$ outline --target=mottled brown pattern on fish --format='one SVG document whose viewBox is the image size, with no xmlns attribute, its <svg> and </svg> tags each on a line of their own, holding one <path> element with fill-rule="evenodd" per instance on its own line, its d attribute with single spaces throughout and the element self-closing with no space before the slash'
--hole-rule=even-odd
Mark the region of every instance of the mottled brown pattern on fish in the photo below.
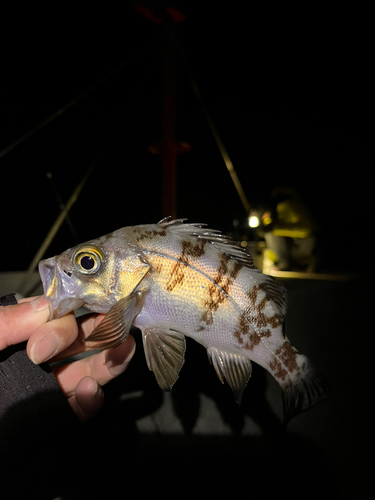
<svg viewBox="0 0 375 500">
<path fill-rule="evenodd" d="M 264 286 L 260 285 L 253 285 L 248 294 L 250 300 L 251 322 L 258 328 L 263 328 L 269 326 L 273 328 L 277 328 L 281 323 L 283 319 L 283 315 L 276 313 L 270 317 L 266 316 L 264 310 L 269 300 L 267 293 Z M 262 298 L 258 304 L 257 303 L 258 295 L 261 291 L 266 292 L 266 295 Z"/>
<path fill-rule="evenodd" d="M 269 300 L 267 293 L 267 287 L 260 285 L 255 285 L 250 288 L 248 295 L 249 299 L 249 306 L 244 310 L 239 319 L 237 325 L 234 335 L 241 346 L 248 350 L 252 350 L 261 342 L 262 338 L 266 338 L 272 336 L 271 328 L 275 329 L 275 328 L 279 327 L 283 319 L 282 315 L 276 313 L 270 317 L 267 316 L 264 311 Z M 265 295 L 259 301 L 259 294 L 265 292 Z M 253 325 L 254 329 L 250 327 Z"/>
<path fill-rule="evenodd" d="M 228 272 L 228 263 L 231 257 L 226 254 L 222 254 L 217 271 L 217 275 L 207 288 L 208 298 L 204 300 L 202 305 L 204 309 L 200 320 L 209 325 L 213 324 L 213 312 L 217 311 L 221 303 L 222 303 L 227 299 L 231 285 L 233 284 L 234 280 L 231 273 L 229 273 L 229 277 L 224 277 Z M 239 273 L 236 269 L 236 275 Z"/>
<path fill-rule="evenodd" d="M 230 276 L 234 279 L 236 279 L 239 272 L 242 268 L 243 267 L 242 264 L 238 263 L 237 261 L 233 261 L 234 263 L 233 268 L 230 272 Z"/>
<path fill-rule="evenodd" d="M 167 235 L 165 229 L 163 229 L 159 231 L 155 229 L 151 230 L 139 230 L 139 228 L 134 228 L 133 231 L 136 234 L 138 234 L 137 238 L 137 242 L 139 242 L 143 240 L 151 240 L 156 237 L 159 236 L 163 237 Z"/>
<path fill-rule="evenodd" d="M 269 328 L 265 330 L 256 332 L 251 328 L 250 323 L 249 315 L 244 312 L 240 317 L 238 321 L 237 328 L 234 333 L 235 338 L 237 339 L 239 343 L 244 349 L 252 351 L 260 342 L 262 338 L 271 337 L 271 332 Z"/>
<path fill-rule="evenodd" d="M 199 258 L 205 254 L 204 247 L 207 241 L 203 240 L 200 240 L 196 243 L 191 243 L 193 242 L 184 239 L 181 243 L 182 250 L 178 260 L 173 267 L 168 281 L 165 289 L 169 292 L 173 291 L 177 285 L 182 285 L 184 281 L 185 275 L 185 269 L 189 264 L 189 257 Z"/>
<path fill-rule="evenodd" d="M 259 284 L 259 288 L 264 291 L 269 299 L 273 300 L 274 303 L 280 308 L 282 308 L 284 304 L 285 300 L 284 296 L 280 292 L 279 288 L 277 286 L 276 282 L 271 281 L 269 282 Z"/>
<path fill-rule="evenodd" d="M 184 239 L 181 243 L 182 249 L 182 256 L 184 257 L 189 256 L 197 258 L 203 256 L 205 252 L 204 249 L 206 242 L 206 240 L 200 240 L 196 243 L 195 244 L 189 241 L 185 240 Z"/>
<path fill-rule="evenodd" d="M 176 286 L 182 284 L 185 276 L 183 267 L 188 265 L 187 264 L 181 261 L 177 261 L 173 267 L 168 281 L 166 286 L 166 290 L 169 292 L 173 291 Z"/>
<path fill-rule="evenodd" d="M 293 347 L 289 341 L 285 341 L 283 345 L 276 351 L 273 359 L 269 365 L 271 371 L 275 377 L 284 380 L 288 374 L 293 372 L 298 369 L 298 365 L 296 359 L 298 351 Z"/>
<path fill-rule="evenodd" d="M 250 329 L 250 325 L 249 321 L 245 316 L 244 314 L 241 314 L 239 318 L 236 331 L 235 330 L 234 335 L 237 339 L 240 345 L 244 345 L 244 339 L 249 333 Z"/>
<path fill-rule="evenodd" d="M 153 270 L 158 274 L 160 274 L 162 271 L 163 267 L 163 263 L 160 261 L 153 265 Z"/>
<path fill-rule="evenodd" d="M 230 260 L 230 256 L 227 254 L 224 253 L 220 255 L 220 261 L 219 266 L 217 271 L 219 275 L 223 275 L 228 273 L 228 263 Z"/>
</svg>

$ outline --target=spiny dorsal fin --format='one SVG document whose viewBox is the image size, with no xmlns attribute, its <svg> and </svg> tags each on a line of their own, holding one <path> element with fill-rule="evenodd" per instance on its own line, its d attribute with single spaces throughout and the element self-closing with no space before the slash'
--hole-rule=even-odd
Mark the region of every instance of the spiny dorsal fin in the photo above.
<svg viewBox="0 0 375 500">
<path fill-rule="evenodd" d="M 218 230 L 208 229 L 204 223 L 188 223 L 184 224 L 185 219 L 170 220 L 169 217 L 161 220 L 158 224 L 181 236 L 182 237 L 187 235 L 196 237 L 199 239 L 204 239 L 210 243 L 221 252 L 225 253 L 244 266 L 253 269 L 257 269 L 251 256 L 240 246 L 228 236 L 224 235 Z"/>
</svg>

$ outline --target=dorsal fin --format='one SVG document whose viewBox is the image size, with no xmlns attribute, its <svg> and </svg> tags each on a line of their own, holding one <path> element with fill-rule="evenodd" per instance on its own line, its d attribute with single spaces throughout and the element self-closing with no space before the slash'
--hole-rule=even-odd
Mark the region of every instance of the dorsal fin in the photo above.
<svg viewBox="0 0 375 500">
<path fill-rule="evenodd" d="M 183 237 L 187 235 L 206 240 L 221 252 L 225 253 L 242 265 L 251 269 L 257 269 L 251 256 L 239 245 L 228 236 L 224 235 L 218 230 L 209 229 L 205 223 L 188 223 L 184 224 L 185 219 L 170 220 L 170 216 L 161 220 L 158 224 Z"/>
</svg>

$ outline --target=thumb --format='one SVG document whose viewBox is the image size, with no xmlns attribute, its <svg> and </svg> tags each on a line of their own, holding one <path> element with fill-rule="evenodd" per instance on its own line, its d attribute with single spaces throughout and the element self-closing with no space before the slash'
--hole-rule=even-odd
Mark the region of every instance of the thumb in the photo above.
<svg viewBox="0 0 375 500">
<path fill-rule="evenodd" d="M 27 340 L 33 331 L 43 324 L 47 322 L 49 317 L 49 301 L 44 298 L 44 296 L 40 296 L 35 298 L 22 299 L 21 303 L 14 305 L 0 307 L 0 351 L 11 345 L 14 345 Z"/>
</svg>

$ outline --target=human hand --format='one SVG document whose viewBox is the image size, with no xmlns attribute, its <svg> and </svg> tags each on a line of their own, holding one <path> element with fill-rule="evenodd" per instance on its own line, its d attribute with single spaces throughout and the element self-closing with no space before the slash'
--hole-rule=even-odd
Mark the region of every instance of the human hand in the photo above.
<svg viewBox="0 0 375 500">
<path fill-rule="evenodd" d="M 76 319 L 73 312 L 61 318 L 48 321 L 49 313 L 48 302 L 44 296 L 21 299 L 17 305 L 0 307 L 0 350 L 27 340 L 27 353 L 29 357 L 36 365 L 46 361 L 53 362 L 91 349 L 83 342 L 104 317 L 104 314 L 89 314 Z M 94 414 L 103 404 L 104 395 L 101 386 L 105 384 L 122 373 L 130 362 L 135 350 L 135 340 L 130 334 L 126 341 L 115 349 L 107 350 L 65 365 L 57 366 L 52 368 L 59 385 L 79 420 L 84 421 Z"/>
</svg>

